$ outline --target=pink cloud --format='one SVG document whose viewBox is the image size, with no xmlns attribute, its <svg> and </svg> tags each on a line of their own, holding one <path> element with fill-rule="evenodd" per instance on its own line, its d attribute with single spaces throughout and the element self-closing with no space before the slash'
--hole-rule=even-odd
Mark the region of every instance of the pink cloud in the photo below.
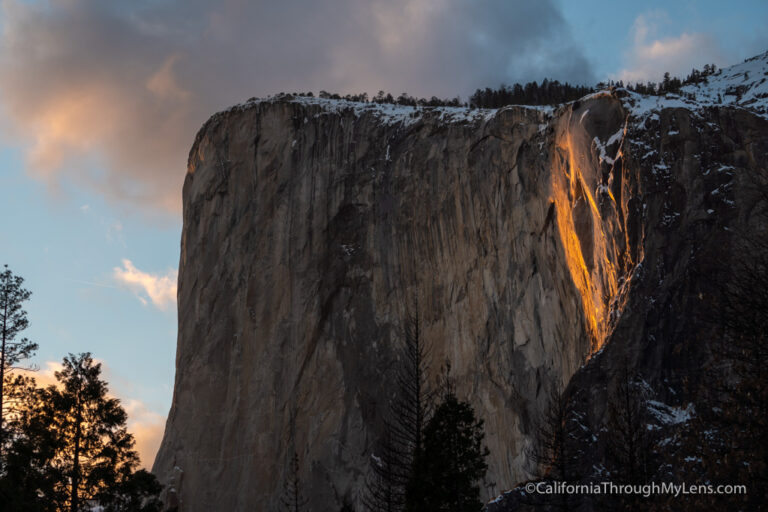
<svg viewBox="0 0 768 512">
<path fill-rule="evenodd" d="M 123 402 L 123 406 L 128 416 L 128 431 L 133 434 L 136 442 L 135 448 L 140 456 L 141 462 L 141 467 L 150 470 L 160 445 L 164 432 L 166 418 L 160 414 L 150 410 L 143 402 L 135 399 L 130 399 Z"/>
<path fill-rule="evenodd" d="M 587 81 L 592 77 L 589 65 L 576 45 L 554 0 L 530 2 L 441 0 L 387 0 L 320 2 L 305 0 L 286 2 L 219 0 L 212 2 L 102 2 L 90 0 L 45 1 L 3 0 L 0 33 L 0 125 L 5 137 L 24 147 L 30 172 L 57 191 L 66 181 L 96 191 L 111 200 L 146 211 L 179 214 L 187 154 L 199 127 L 213 113 L 245 99 L 285 91 L 389 92 L 445 96 L 466 95 L 477 87 L 544 77 Z"/>
<path fill-rule="evenodd" d="M 177 283 L 178 271 L 170 270 L 164 275 L 148 273 L 137 269 L 129 259 L 122 259 L 123 268 L 115 267 L 113 271 L 113 277 L 119 283 L 134 291 L 141 302 L 146 305 L 150 302 L 161 310 L 166 310 L 169 306 L 176 305 Z"/>
<path fill-rule="evenodd" d="M 626 66 L 614 75 L 614 79 L 630 83 L 652 81 L 659 82 L 666 71 L 675 76 L 685 77 L 695 67 L 701 68 L 705 64 L 713 63 L 721 64 L 727 60 L 718 42 L 710 34 L 684 32 L 674 36 L 658 37 L 661 26 L 669 24 L 669 19 L 664 11 L 653 11 L 636 17 L 632 28 L 633 45 L 625 55 Z"/>
</svg>

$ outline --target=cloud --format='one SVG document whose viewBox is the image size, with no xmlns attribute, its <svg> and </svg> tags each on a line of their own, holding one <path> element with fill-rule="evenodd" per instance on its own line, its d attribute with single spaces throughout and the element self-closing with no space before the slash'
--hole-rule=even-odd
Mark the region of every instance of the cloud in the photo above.
<svg viewBox="0 0 768 512">
<path fill-rule="evenodd" d="M 5 137 L 19 137 L 26 148 L 30 172 L 54 187 L 65 179 L 96 190 L 109 199 L 150 211 L 179 212 L 187 152 L 198 127 L 211 113 L 248 98 L 284 91 L 329 90 L 341 92 L 404 92 L 425 96 L 467 95 L 476 87 L 547 77 L 578 82 L 592 82 L 592 70 L 574 41 L 554 1 L 464 0 L 295 0 L 288 2 L 229 0 L 146 0 L 138 2 L 105 2 L 98 0 L 40 1 L 6 0 L 3 4 L 3 24 L 0 42 L 0 106 L 5 112 Z"/>
<path fill-rule="evenodd" d="M 165 310 L 170 306 L 176 304 L 177 284 L 178 274 L 176 270 L 167 271 L 166 275 L 152 274 L 138 270 L 129 259 L 122 259 L 123 268 L 115 267 L 113 271 L 113 276 L 116 281 L 134 291 L 141 302 L 146 305 L 150 301 L 161 310 Z"/>
<path fill-rule="evenodd" d="M 50 385 L 54 385 L 58 386 L 58 381 L 55 377 L 55 372 L 60 371 L 64 368 L 60 362 L 46 361 L 36 372 L 26 372 L 27 375 L 34 378 L 38 386 L 42 387 L 46 387 Z"/>
<path fill-rule="evenodd" d="M 665 11 L 653 11 L 636 17 L 632 28 L 633 44 L 625 56 L 626 66 L 614 76 L 614 79 L 632 82 L 660 81 L 665 72 L 683 78 L 688 75 L 693 67 L 702 68 L 704 64 L 714 63 L 722 66 L 730 61 L 714 36 L 706 33 L 694 33 L 684 32 L 675 36 L 659 37 L 659 33 L 662 27 L 671 23 Z"/>
<path fill-rule="evenodd" d="M 140 457 L 142 468 L 151 469 L 153 463 L 163 437 L 166 419 L 164 416 L 148 409 L 144 403 L 135 399 L 130 399 L 122 403 L 128 417 L 127 427 L 129 432 L 133 434 L 136 442 L 135 448 Z"/>
</svg>

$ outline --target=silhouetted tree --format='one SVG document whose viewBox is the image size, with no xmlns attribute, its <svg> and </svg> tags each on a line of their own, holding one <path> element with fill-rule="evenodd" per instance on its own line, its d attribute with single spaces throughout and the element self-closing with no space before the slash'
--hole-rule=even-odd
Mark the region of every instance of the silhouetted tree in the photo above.
<svg viewBox="0 0 768 512">
<path fill-rule="evenodd" d="M 452 512 L 479 511 L 482 507 L 479 484 L 485 476 L 487 469 L 485 458 L 490 452 L 483 444 L 484 437 L 483 420 L 475 417 L 474 411 L 469 403 L 458 400 L 451 386 L 448 386 L 440 403 L 424 429 L 424 444 L 423 449 L 414 460 L 414 470 L 407 489 L 406 510 L 413 512 L 426 510 Z"/>
<path fill-rule="evenodd" d="M 399 355 L 395 373 L 395 394 L 389 404 L 389 414 L 384 427 L 384 432 L 371 456 L 373 474 L 368 483 L 363 502 L 367 510 L 391 512 L 404 509 L 406 501 L 406 486 L 410 479 L 421 479 L 413 461 L 421 454 L 423 447 L 423 430 L 429 414 L 431 395 L 426 383 L 427 363 L 428 355 L 421 336 L 418 315 L 418 306 L 414 304 L 413 311 L 407 314 L 404 331 L 404 343 Z"/>
<path fill-rule="evenodd" d="M 158 496 L 161 491 L 162 487 L 154 475 L 145 470 L 141 469 L 120 480 L 106 492 L 100 494 L 99 503 L 102 507 L 104 512 L 159 512 L 163 509 L 163 505 Z"/>
<path fill-rule="evenodd" d="M 101 379 L 101 364 L 94 362 L 89 352 L 76 355 L 70 355 L 64 359 L 62 370 L 54 373 L 61 386 L 50 386 L 46 391 L 50 404 L 52 419 L 51 429 L 59 443 L 55 455 L 49 463 L 51 472 L 61 478 L 55 487 L 60 509 L 78 512 L 87 500 L 109 501 L 124 481 L 130 478 L 139 460 L 134 448 L 133 436 L 126 431 L 127 416 L 117 399 L 107 397 L 107 383 Z"/>
<path fill-rule="evenodd" d="M 287 477 L 284 484 L 284 492 L 281 500 L 286 511 L 291 512 L 299 512 L 303 510 L 307 503 L 307 499 L 302 495 L 299 473 L 300 469 L 298 455 L 295 451 L 291 459 Z"/>
<path fill-rule="evenodd" d="M 672 82 L 671 77 L 669 72 L 665 72 L 663 78 L 663 79 L 660 85 L 660 93 L 665 93 L 670 91 L 671 84 Z"/>
<path fill-rule="evenodd" d="M 101 366 L 87 353 L 76 356 L 71 355 L 64 359 L 62 370 L 55 374 L 59 384 L 40 389 L 30 377 L 18 376 L 10 389 L 16 405 L 10 424 L 13 437 L 8 444 L 8 470 L 0 479 L 0 508 L 4 511 L 50 510 L 78 512 L 97 502 L 107 512 L 127 511 L 154 512 L 161 509 L 157 495 L 161 489 L 153 475 L 144 471 L 135 471 L 138 461 L 133 438 L 126 430 L 126 415 L 118 400 L 107 396 L 107 385 L 100 378 Z M 18 496 L 24 496 L 20 503 Z"/>
<path fill-rule="evenodd" d="M 2 453 L 5 442 L 5 428 L 6 415 L 8 407 L 5 398 L 5 392 L 6 380 L 12 371 L 19 362 L 32 356 L 39 346 L 25 338 L 17 340 L 17 336 L 29 326 L 26 312 L 23 308 L 23 303 L 31 298 L 31 292 L 22 287 L 24 279 L 13 274 L 6 264 L 4 270 L 0 275 L 0 417 L 0 471 L 2 471 Z"/>
<path fill-rule="evenodd" d="M 0 510 L 7 512 L 42 512 L 57 511 L 54 489 L 58 482 L 58 476 L 49 470 L 48 464 L 56 454 L 58 443 L 52 424 L 53 416 L 49 395 L 46 390 L 37 387 L 33 378 L 20 375 L 8 381 L 6 388 L 6 398 L 14 403 L 14 413 L 9 417 L 6 442 L 4 471 L 0 475 Z"/>
<path fill-rule="evenodd" d="M 579 426 L 578 418 L 575 418 L 571 410 L 567 396 L 559 386 L 553 386 L 549 395 L 549 405 L 539 423 L 537 430 L 537 442 L 528 453 L 529 459 L 537 465 L 540 478 L 569 483 L 576 481 L 580 478 L 578 467 L 578 457 L 580 453 L 578 430 Z M 566 493 L 547 497 L 554 500 L 553 505 L 562 510 L 569 510 L 572 505 L 572 499 Z"/>
<path fill-rule="evenodd" d="M 630 373 L 628 364 L 625 360 L 619 374 L 617 382 L 608 399 L 607 420 L 602 435 L 607 438 L 605 465 L 610 472 L 612 481 L 627 484 L 646 484 L 654 472 L 653 441 L 647 426 L 647 411 L 649 390 L 645 387 L 643 381 Z M 645 510 L 647 506 L 643 497 L 630 494 L 606 497 L 615 505 L 620 504 L 624 510 Z"/>
<path fill-rule="evenodd" d="M 469 106 L 477 108 L 498 108 L 508 105 L 551 105 L 564 103 L 578 99 L 594 91 L 593 87 L 579 86 L 573 86 L 567 83 L 563 84 L 558 81 L 545 79 L 540 85 L 536 81 L 523 84 L 517 83 L 511 86 L 502 85 L 497 89 L 478 89 L 469 97 Z"/>
<path fill-rule="evenodd" d="M 627 362 L 625 361 L 616 387 L 609 396 L 607 427 L 608 444 L 607 449 L 607 462 L 611 472 L 619 480 L 630 484 L 645 483 L 649 476 L 650 453 L 652 445 L 648 432 L 646 419 L 647 393 L 640 381 L 631 377 Z"/>
</svg>

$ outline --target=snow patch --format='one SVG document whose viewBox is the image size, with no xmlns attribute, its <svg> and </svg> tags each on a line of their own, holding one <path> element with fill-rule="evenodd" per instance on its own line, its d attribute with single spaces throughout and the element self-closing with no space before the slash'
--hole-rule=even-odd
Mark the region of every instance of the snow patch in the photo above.
<svg viewBox="0 0 768 512">
<path fill-rule="evenodd" d="M 667 425 L 673 425 L 688 422 L 695 414 L 695 409 L 693 404 L 689 404 L 685 409 L 670 406 L 661 402 L 653 400 L 649 400 L 648 403 L 648 411 L 661 423 Z"/>
<path fill-rule="evenodd" d="M 768 71 L 768 52 L 762 54 L 708 76 L 698 84 L 691 84 L 681 87 L 680 94 L 668 94 L 664 96 L 646 96 L 624 89 L 623 103 L 632 113 L 639 128 L 645 129 L 647 121 L 659 121 L 658 112 L 667 108 L 684 108 L 696 113 L 708 108 L 726 106 L 748 110 L 768 120 L 768 81 L 765 76 Z M 673 130 L 668 133 L 674 135 L 680 132 Z"/>
</svg>

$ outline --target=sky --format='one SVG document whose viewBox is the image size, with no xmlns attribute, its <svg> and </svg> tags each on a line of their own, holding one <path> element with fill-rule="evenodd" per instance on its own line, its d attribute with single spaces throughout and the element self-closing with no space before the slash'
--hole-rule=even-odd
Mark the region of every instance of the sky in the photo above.
<svg viewBox="0 0 768 512">
<path fill-rule="evenodd" d="M 41 346 L 33 362 L 39 366 L 38 380 L 48 383 L 65 355 L 89 350 L 101 363 L 112 394 L 123 400 L 143 463 L 151 467 L 172 398 L 176 339 L 176 284 L 181 226 L 181 191 L 188 152 L 198 128 L 212 113 L 250 98 L 284 91 L 385 92 L 466 98 L 475 88 L 550 78 L 587 85 L 605 80 L 658 81 L 666 70 L 681 76 L 710 62 L 724 67 L 768 50 L 768 1 L 709 1 L 481 0 L 285 0 L 281 2 L 234 0 L 135 0 L 127 3 L 98 0 L 0 0 L 0 262 L 22 277 L 34 295 L 27 305 L 31 325 L 26 335 Z"/>
</svg>

